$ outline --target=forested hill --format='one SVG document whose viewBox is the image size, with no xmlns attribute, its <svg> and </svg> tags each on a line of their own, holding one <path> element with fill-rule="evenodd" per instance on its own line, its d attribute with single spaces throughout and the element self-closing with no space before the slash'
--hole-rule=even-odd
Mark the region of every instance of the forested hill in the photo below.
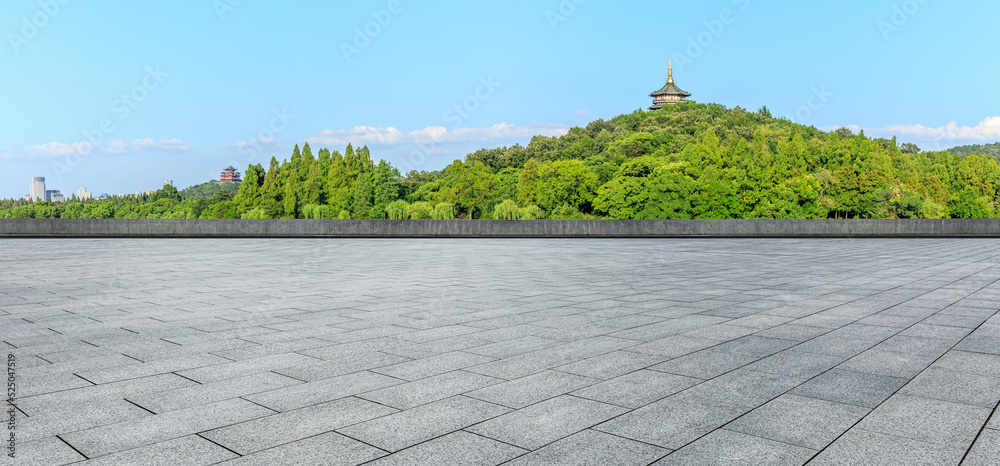
<svg viewBox="0 0 1000 466">
<path fill-rule="evenodd" d="M 650 112 L 640 111 L 572 129 L 564 137 L 534 137 L 529 145 L 480 150 L 440 171 L 400 173 L 385 161 L 376 162 L 368 148 L 347 147 L 344 153 L 296 147 L 289 160 L 248 167 L 238 191 L 219 191 L 210 198 L 185 198 L 170 186 L 149 197 L 90 202 L 22 205 L 25 201 L 8 201 L 0 207 L 0 217 L 228 218 L 502 218 L 611 218 L 636 219 L 733 218 L 972 218 L 996 216 L 1000 168 L 993 157 L 982 155 L 957 156 L 948 152 L 922 152 L 913 144 L 899 145 L 895 139 L 873 139 L 843 129 L 830 133 L 772 117 L 765 107 L 755 112 L 718 105 L 689 102 Z"/>
<path fill-rule="evenodd" d="M 971 145 L 961 146 L 949 149 L 949 153 L 956 155 L 962 156 L 974 154 L 979 154 L 988 155 L 1000 160 L 1000 142 L 992 144 L 984 145 Z"/>
</svg>

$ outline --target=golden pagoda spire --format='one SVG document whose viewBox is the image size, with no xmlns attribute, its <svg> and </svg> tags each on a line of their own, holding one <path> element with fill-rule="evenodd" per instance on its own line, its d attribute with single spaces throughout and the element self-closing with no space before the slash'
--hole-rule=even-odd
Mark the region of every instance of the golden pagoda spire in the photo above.
<svg viewBox="0 0 1000 466">
<path fill-rule="evenodd" d="M 667 82 L 671 84 L 673 83 L 672 66 L 672 54 L 670 54 L 670 59 L 668 63 L 668 80 Z"/>
</svg>

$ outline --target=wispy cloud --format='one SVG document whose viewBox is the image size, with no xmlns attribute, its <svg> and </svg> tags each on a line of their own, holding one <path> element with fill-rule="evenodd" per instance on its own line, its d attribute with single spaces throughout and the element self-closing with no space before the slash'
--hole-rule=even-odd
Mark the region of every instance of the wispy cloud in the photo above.
<svg viewBox="0 0 1000 466">
<path fill-rule="evenodd" d="M 131 154 L 155 151 L 180 152 L 186 152 L 190 150 L 189 146 L 180 139 L 174 139 L 158 141 L 147 138 L 127 142 L 123 140 L 116 140 L 101 146 L 94 150 L 91 144 L 85 142 L 67 143 L 52 142 L 38 145 L 18 148 L 0 148 L 0 157 L 22 157 L 26 158 L 43 157 L 56 157 L 77 154 L 103 153 L 110 154 Z"/>
<path fill-rule="evenodd" d="M 283 146 L 281 140 L 273 137 L 262 137 L 255 139 L 246 139 L 226 144 L 227 147 L 246 148 L 244 147 L 265 148 L 279 148 Z"/>
<path fill-rule="evenodd" d="M 148 139 L 137 139 L 131 142 L 126 142 L 122 140 L 117 140 L 110 143 L 104 150 L 105 153 L 117 154 L 138 153 L 149 151 L 190 152 L 189 146 L 180 139 L 174 139 L 159 141 Z"/>
<path fill-rule="evenodd" d="M 867 128 L 855 125 L 846 126 L 854 132 L 863 130 L 869 135 L 889 137 L 896 136 L 903 139 L 924 142 L 944 148 L 951 147 L 962 143 L 989 142 L 1000 141 L 1000 117 L 988 117 L 976 126 L 957 125 L 956 121 L 939 127 L 927 127 L 919 124 L 911 125 L 894 125 L 883 128 Z M 830 127 L 823 130 L 833 130 L 837 127 Z"/>
<path fill-rule="evenodd" d="M 392 146 L 415 143 L 420 144 L 435 144 L 477 141 L 487 142 L 498 140 L 521 138 L 529 138 L 536 135 L 551 136 L 561 136 L 567 134 L 568 126 L 552 124 L 537 124 L 522 126 L 500 123 L 491 127 L 473 128 L 458 128 L 450 130 L 439 125 L 408 132 L 404 132 L 392 127 L 375 127 L 359 126 L 349 129 L 323 131 L 306 139 L 311 144 L 338 146 L 350 143 L 355 145 Z"/>
</svg>

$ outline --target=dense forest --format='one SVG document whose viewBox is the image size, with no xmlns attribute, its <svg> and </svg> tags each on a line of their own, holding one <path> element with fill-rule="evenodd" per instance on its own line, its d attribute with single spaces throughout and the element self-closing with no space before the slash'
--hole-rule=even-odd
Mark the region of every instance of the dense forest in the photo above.
<svg viewBox="0 0 1000 466">
<path fill-rule="evenodd" d="M 595 218 L 638 219 L 741 218 L 980 218 L 997 216 L 1000 167 L 994 157 L 977 153 L 924 152 L 912 144 L 900 144 L 894 139 L 874 139 L 843 129 L 827 132 L 773 117 L 765 107 L 755 112 L 713 104 L 687 102 L 652 112 L 640 111 L 574 128 L 562 137 L 534 137 L 528 145 L 479 150 L 437 172 L 413 171 L 404 175 L 385 161 L 375 162 L 368 148 L 348 146 L 344 152 L 296 146 L 290 159 L 249 166 L 238 189 L 218 189 L 210 183 L 181 193 L 169 185 L 151 195 L 107 200 L 29 203 L 23 200 L 0 202 L 0 218 L 165 218 L 452 219 L 572 219 Z"/>
<path fill-rule="evenodd" d="M 1000 160 L 1000 143 L 993 143 L 995 144 L 979 145 L 969 145 L 956 147 L 948 150 L 950 154 L 961 156 L 976 154 L 988 155 Z"/>
</svg>

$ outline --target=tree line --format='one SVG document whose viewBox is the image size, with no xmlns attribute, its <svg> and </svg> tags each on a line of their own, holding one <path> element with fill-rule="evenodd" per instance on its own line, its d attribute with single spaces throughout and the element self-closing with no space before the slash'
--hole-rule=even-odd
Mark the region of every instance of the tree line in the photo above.
<svg viewBox="0 0 1000 466">
<path fill-rule="evenodd" d="M 977 153 L 924 152 L 912 144 L 899 144 L 896 139 L 872 138 L 843 129 L 827 132 L 774 117 L 764 107 L 755 112 L 713 104 L 687 102 L 654 111 L 640 111 L 574 128 L 562 137 L 535 136 L 529 144 L 479 150 L 438 171 L 412 171 L 404 175 L 384 160 L 375 162 L 368 148 L 348 145 L 344 152 L 296 146 L 290 158 L 280 162 L 273 157 L 268 166 L 250 165 L 237 189 L 219 189 L 210 197 L 185 195 L 169 185 L 151 195 L 105 200 L 31 203 L 21 200 L 0 202 L 0 218 L 182 218 L 416 219 L 569 219 L 602 218 L 626 219 L 823 218 L 984 218 L 997 216 L 1000 167 L 994 157 Z"/>
</svg>

